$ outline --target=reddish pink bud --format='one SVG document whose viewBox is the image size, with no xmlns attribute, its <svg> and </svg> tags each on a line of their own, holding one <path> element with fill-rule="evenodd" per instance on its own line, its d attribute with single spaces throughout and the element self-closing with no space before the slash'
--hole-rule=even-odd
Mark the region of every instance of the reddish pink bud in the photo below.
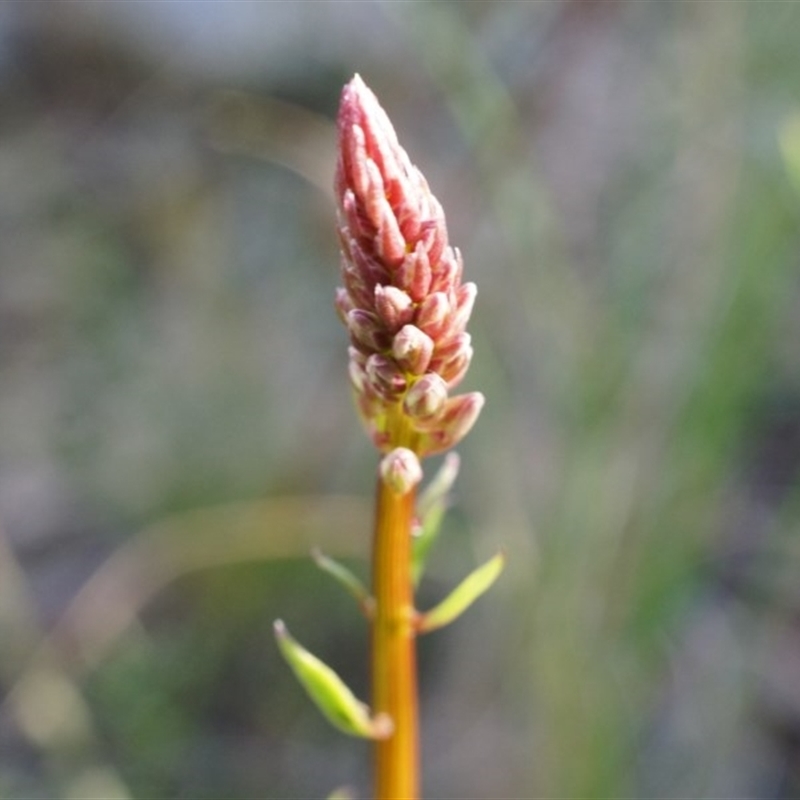
<svg viewBox="0 0 800 800">
<path fill-rule="evenodd" d="M 366 362 L 366 375 L 370 388 L 381 397 L 390 402 L 399 399 L 407 386 L 407 381 L 405 377 L 398 369 L 396 365 L 391 359 L 379 354 L 372 354 Z"/>
<path fill-rule="evenodd" d="M 433 340 L 416 326 L 408 324 L 404 326 L 394 337 L 392 345 L 392 354 L 402 368 L 415 375 L 422 375 L 428 368 L 434 348 Z"/>
<path fill-rule="evenodd" d="M 434 418 L 443 411 L 447 398 L 447 387 L 443 379 L 433 371 L 426 374 L 414 383 L 405 396 L 404 401 L 404 409 L 414 420 L 426 420 Z"/>
<path fill-rule="evenodd" d="M 365 137 L 364 132 L 359 125 L 353 124 L 350 129 L 350 136 L 346 138 L 347 146 L 347 165 L 354 190 L 363 196 L 368 190 L 369 186 L 369 178 L 367 168 L 367 161 Z"/>
<path fill-rule="evenodd" d="M 427 296 L 431 286 L 432 273 L 428 255 L 420 241 L 412 252 L 407 254 L 402 263 L 398 268 L 394 276 L 397 285 L 408 293 L 415 302 L 421 302 Z"/>
<path fill-rule="evenodd" d="M 479 392 L 475 392 L 451 398 L 447 401 L 443 412 L 426 430 L 423 436 L 423 442 L 420 452 L 424 457 L 437 454 L 453 447 L 467 434 L 474 424 L 485 402 L 484 396 Z"/>
<path fill-rule="evenodd" d="M 435 369 L 447 384 L 449 388 L 454 388 L 464 377 L 469 367 L 473 355 L 473 351 L 472 347 L 468 346 L 450 359 L 440 365 L 434 366 L 433 360 L 431 363 L 431 369 Z"/>
<path fill-rule="evenodd" d="M 439 263 L 433 275 L 430 287 L 431 291 L 440 291 L 449 293 L 458 286 L 461 275 L 462 268 L 459 250 L 448 247 L 443 253 Z"/>
<path fill-rule="evenodd" d="M 442 292 L 434 292 L 426 297 L 418 309 L 416 317 L 416 325 L 435 340 L 442 334 L 446 327 L 451 308 L 447 295 Z"/>
<path fill-rule="evenodd" d="M 343 261 L 341 272 L 342 279 L 355 307 L 370 308 L 373 301 L 373 294 L 364 282 L 362 274 L 346 261 Z"/>
<path fill-rule="evenodd" d="M 354 360 L 351 359 L 348 363 L 348 376 L 355 391 L 359 394 L 363 393 L 365 389 L 366 379 L 366 374 L 364 368 Z"/>
<path fill-rule="evenodd" d="M 354 345 L 365 348 L 369 351 L 377 351 L 386 349 L 390 343 L 390 339 L 388 335 L 382 328 L 376 315 L 372 313 L 359 308 L 355 308 L 347 314 L 347 325 Z"/>
<path fill-rule="evenodd" d="M 414 315 L 414 310 L 411 298 L 403 291 L 393 286 L 384 286 L 377 284 L 374 291 L 374 301 L 376 309 L 390 334 L 398 331 L 400 327 L 411 321 Z"/>
<path fill-rule="evenodd" d="M 380 463 L 380 474 L 383 482 L 398 494 L 404 495 L 413 489 L 421 482 L 423 475 L 422 469 L 417 455 L 410 449 L 403 447 L 398 447 L 387 454 Z"/>
<path fill-rule="evenodd" d="M 406 243 L 403 237 L 396 219 L 387 201 L 384 197 L 381 206 L 381 219 L 376 243 L 378 252 L 390 266 L 398 266 L 406 255 Z"/>
<path fill-rule="evenodd" d="M 372 159 L 366 159 L 366 170 L 368 178 L 368 186 L 366 192 L 363 193 L 365 209 L 368 217 L 376 229 L 380 228 L 384 211 L 384 205 L 386 202 L 384 183 L 379 168 Z"/>
<path fill-rule="evenodd" d="M 389 273 L 385 266 L 382 264 L 373 256 L 368 255 L 357 241 L 353 240 L 350 244 L 352 256 L 352 267 L 360 276 L 363 283 L 372 291 L 375 284 L 379 283 L 384 284 L 390 283 Z"/>
<path fill-rule="evenodd" d="M 352 190 L 347 189 L 344 194 L 342 202 L 342 209 L 345 223 L 350 236 L 354 238 L 367 237 L 373 234 L 374 228 L 366 214 L 365 209 L 359 205 L 355 195 Z"/>
<path fill-rule="evenodd" d="M 339 286 L 335 291 L 335 307 L 342 322 L 346 325 L 347 323 L 347 315 L 354 307 L 353 303 L 347 290 Z"/>
<path fill-rule="evenodd" d="M 454 325 L 458 328 L 460 332 L 464 329 L 471 315 L 477 295 L 477 286 L 471 281 L 460 286 L 456 292 L 457 310 Z"/>
<path fill-rule="evenodd" d="M 444 250 L 448 243 L 448 237 L 444 219 L 444 215 L 443 210 L 438 200 L 431 194 L 428 198 L 431 208 L 431 224 L 425 232 L 423 239 L 431 263 L 436 264 L 439 260 Z"/>
</svg>

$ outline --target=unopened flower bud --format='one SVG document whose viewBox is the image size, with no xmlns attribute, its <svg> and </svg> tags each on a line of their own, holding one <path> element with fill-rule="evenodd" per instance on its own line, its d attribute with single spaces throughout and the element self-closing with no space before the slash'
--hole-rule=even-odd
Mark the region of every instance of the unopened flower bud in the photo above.
<svg viewBox="0 0 800 800">
<path fill-rule="evenodd" d="M 364 206 L 370 221 L 377 230 L 380 227 L 383 214 L 383 205 L 386 201 L 384 185 L 380 170 L 375 162 L 371 158 L 366 158 L 366 170 L 368 178 L 368 188 L 364 196 Z"/>
<path fill-rule="evenodd" d="M 416 325 L 435 340 L 440 336 L 445 327 L 451 308 L 447 295 L 442 292 L 434 292 L 426 297 L 418 309 L 416 317 Z"/>
<path fill-rule="evenodd" d="M 405 495 L 417 486 L 423 478 L 423 472 L 418 457 L 412 450 L 404 447 L 397 447 L 386 455 L 380 462 L 380 474 L 383 482 L 397 494 Z"/>
<path fill-rule="evenodd" d="M 363 274 L 355 269 L 351 264 L 343 263 L 341 271 L 341 275 L 348 293 L 352 301 L 354 307 L 361 308 L 370 308 L 373 301 L 372 293 L 364 279 Z"/>
<path fill-rule="evenodd" d="M 414 375 L 423 375 L 427 369 L 434 349 L 433 340 L 425 333 L 415 326 L 410 324 L 403 326 L 393 339 L 392 348 L 392 354 L 400 366 Z"/>
<path fill-rule="evenodd" d="M 439 368 L 438 372 L 447 384 L 449 388 L 453 388 L 462 380 L 469 368 L 473 354 L 473 349 L 469 347 L 460 353 Z"/>
<path fill-rule="evenodd" d="M 447 247 L 443 253 L 440 261 L 433 275 L 430 287 L 431 291 L 442 291 L 446 293 L 458 287 L 463 267 L 462 265 L 460 253 L 457 248 Z"/>
<path fill-rule="evenodd" d="M 485 402 L 484 396 L 479 391 L 451 398 L 446 402 L 444 410 L 439 417 L 426 428 L 420 453 L 424 456 L 434 455 L 449 449 L 454 446 L 467 434 L 474 424 Z"/>
<path fill-rule="evenodd" d="M 389 402 L 399 398 L 407 387 L 407 380 L 391 359 L 379 354 L 373 354 L 367 359 L 365 371 L 370 387 L 374 392 Z"/>
<path fill-rule="evenodd" d="M 337 313 L 344 324 L 347 324 L 347 315 L 354 307 L 353 302 L 347 290 L 342 287 L 338 287 L 335 291 L 335 306 Z"/>
<path fill-rule="evenodd" d="M 402 263 L 398 268 L 394 277 L 398 286 L 408 293 L 414 302 L 421 302 L 429 293 L 432 277 L 431 266 L 426 252 L 421 242 L 418 242 L 414 250 L 406 255 Z"/>
<path fill-rule="evenodd" d="M 439 374 L 451 389 L 464 377 L 472 358 L 473 352 L 470 335 L 466 333 L 461 333 L 441 346 L 437 346 L 433 357 L 430 362 L 429 369 Z"/>
<path fill-rule="evenodd" d="M 427 420 L 437 417 L 444 408 L 447 398 L 447 386 L 444 380 L 436 373 L 430 372 L 414 383 L 404 397 L 403 406 L 407 414 L 416 420 Z"/>
<path fill-rule="evenodd" d="M 401 232 L 396 218 L 387 200 L 384 197 L 381 206 L 382 215 L 376 244 L 379 253 L 390 266 L 397 266 L 402 262 L 406 254 L 406 244 Z"/>
<path fill-rule="evenodd" d="M 374 290 L 374 299 L 375 307 L 389 332 L 393 333 L 399 330 L 402 326 L 411 321 L 414 315 L 414 310 L 411 298 L 404 291 L 393 286 L 385 286 L 377 284 Z"/>
<path fill-rule="evenodd" d="M 347 323 L 353 342 L 357 346 L 361 345 L 369 351 L 383 350 L 389 345 L 389 337 L 382 328 L 376 315 L 372 313 L 356 307 L 347 313 Z"/>
<path fill-rule="evenodd" d="M 477 287 L 473 282 L 468 282 L 458 287 L 456 294 L 456 308 L 455 312 L 452 316 L 448 328 L 448 336 L 461 333 L 464 331 L 471 315 L 477 294 Z"/>
<path fill-rule="evenodd" d="M 437 263 L 448 244 L 448 237 L 443 210 L 437 198 L 430 193 L 428 197 L 428 202 L 431 208 L 431 223 L 428 227 L 423 238 L 430 261 L 433 264 Z"/>
</svg>

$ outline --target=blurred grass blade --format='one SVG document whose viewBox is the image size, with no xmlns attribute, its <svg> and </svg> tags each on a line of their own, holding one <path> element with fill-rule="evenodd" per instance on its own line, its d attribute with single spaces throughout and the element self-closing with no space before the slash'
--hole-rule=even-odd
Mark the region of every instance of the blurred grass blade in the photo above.
<svg viewBox="0 0 800 800">
<path fill-rule="evenodd" d="M 449 624 L 464 612 L 472 603 L 492 586 L 504 567 L 505 555 L 501 552 L 468 575 L 442 602 L 428 612 L 421 615 L 418 628 L 420 633 L 426 633 Z"/>
<path fill-rule="evenodd" d="M 778 141 L 786 170 L 796 190 L 800 193 L 800 113 L 795 113 L 780 125 L 778 132 Z"/>
<path fill-rule="evenodd" d="M 373 739 L 385 739 L 391 734 L 393 727 L 391 720 L 385 715 L 371 717 L 368 707 L 356 698 L 350 690 L 333 670 L 301 646 L 290 634 L 281 620 L 277 620 L 274 624 L 275 635 L 282 654 L 311 699 L 327 719 L 336 727 L 350 735 Z"/>
<path fill-rule="evenodd" d="M 418 503 L 418 512 L 421 528 L 412 545 L 412 580 L 416 588 L 422 577 L 430 550 L 437 538 L 448 502 L 448 495 L 457 477 L 460 461 L 457 453 L 451 452 L 446 457 L 440 469 L 420 496 Z"/>
<path fill-rule="evenodd" d="M 311 554 L 316 566 L 330 575 L 352 595 L 358 602 L 365 614 L 369 615 L 372 611 L 373 599 L 360 579 L 341 563 L 325 555 L 321 550 L 314 548 Z"/>
<path fill-rule="evenodd" d="M 352 788 L 348 786 L 344 786 L 336 789 L 328 796 L 327 800 L 356 800 L 356 795 Z"/>
</svg>

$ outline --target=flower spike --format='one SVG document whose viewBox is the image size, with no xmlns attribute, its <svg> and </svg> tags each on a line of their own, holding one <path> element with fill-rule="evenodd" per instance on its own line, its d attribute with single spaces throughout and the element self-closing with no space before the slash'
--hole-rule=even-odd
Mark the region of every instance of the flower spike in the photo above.
<svg viewBox="0 0 800 800">
<path fill-rule="evenodd" d="M 336 308 L 351 336 L 351 379 L 361 417 L 374 443 L 386 454 L 401 446 L 421 457 L 441 452 L 457 444 L 476 420 L 484 398 L 475 394 L 448 399 L 448 391 L 463 379 L 473 355 L 469 336 L 465 331 L 477 291 L 473 283 L 461 283 L 463 264 L 460 251 L 450 245 L 442 206 L 430 190 L 427 181 L 399 143 L 390 120 L 367 85 L 357 74 L 343 89 L 338 119 L 339 150 L 335 181 L 344 286 L 336 292 Z"/>
</svg>

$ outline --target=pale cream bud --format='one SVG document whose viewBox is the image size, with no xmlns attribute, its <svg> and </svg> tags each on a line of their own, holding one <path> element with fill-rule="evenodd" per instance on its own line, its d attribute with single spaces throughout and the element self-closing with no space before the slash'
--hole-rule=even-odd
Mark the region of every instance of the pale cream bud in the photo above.
<svg viewBox="0 0 800 800">
<path fill-rule="evenodd" d="M 392 345 L 392 354 L 400 367 L 415 375 L 423 375 L 427 369 L 434 349 L 433 340 L 426 334 L 414 325 L 404 325 L 394 337 Z"/>
<path fill-rule="evenodd" d="M 404 447 L 397 447 L 387 454 L 380 462 L 380 473 L 382 481 L 397 494 L 405 495 L 419 484 L 423 476 L 421 465 L 417 456 L 412 450 Z"/>
<path fill-rule="evenodd" d="M 403 401 L 404 409 L 408 415 L 417 420 L 424 420 L 435 418 L 444 408 L 447 398 L 447 386 L 445 382 L 438 374 L 432 372 L 425 375 L 413 384 L 405 396 Z"/>
</svg>

